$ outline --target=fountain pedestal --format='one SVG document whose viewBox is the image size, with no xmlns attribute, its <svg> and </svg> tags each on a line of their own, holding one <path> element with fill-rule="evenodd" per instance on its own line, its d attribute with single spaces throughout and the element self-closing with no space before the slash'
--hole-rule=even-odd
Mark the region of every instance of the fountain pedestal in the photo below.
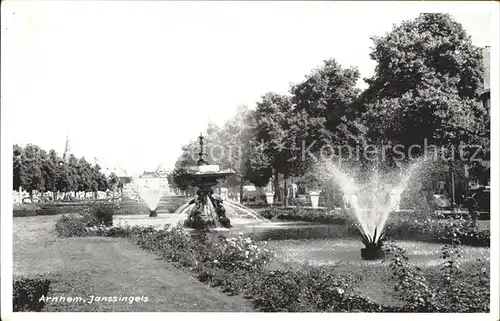
<svg viewBox="0 0 500 321">
<path fill-rule="evenodd" d="M 219 226 L 227 228 L 231 227 L 230 221 L 226 216 L 225 210 L 222 204 L 223 202 L 222 198 L 213 194 L 212 187 L 216 186 L 219 180 L 236 173 L 230 170 L 220 170 L 219 165 L 209 165 L 207 161 L 202 157 L 206 154 L 203 151 L 203 136 L 199 135 L 200 145 L 199 159 L 196 166 L 190 167 L 186 177 L 192 186 L 197 187 L 197 196 L 189 204 L 195 204 L 184 224 L 187 227 L 198 229 L 202 229 Z"/>
<path fill-rule="evenodd" d="M 310 195 L 311 204 L 313 208 L 318 208 L 319 202 L 320 192 L 318 191 L 312 191 L 308 194 Z"/>
<path fill-rule="evenodd" d="M 202 184 L 198 186 L 197 196 L 189 203 L 194 204 L 194 206 L 185 222 L 185 226 L 191 228 L 200 229 L 212 227 L 217 227 L 218 223 L 223 227 L 227 228 L 231 227 L 230 220 L 226 217 L 222 199 L 219 197 L 214 195 L 211 188 L 212 184 Z"/>
<path fill-rule="evenodd" d="M 385 258 L 385 251 L 380 247 L 369 247 L 361 249 L 361 256 L 363 260 L 377 260 Z"/>
<path fill-rule="evenodd" d="M 274 201 L 274 193 L 270 192 L 266 193 L 265 194 L 267 203 L 270 205 L 272 205 Z"/>
<path fill-rule="evenodd" d="M 157 217 L 157 210 L 155 209 L 153 210 L 149 210 L 149 217 Z"/>
</svg>

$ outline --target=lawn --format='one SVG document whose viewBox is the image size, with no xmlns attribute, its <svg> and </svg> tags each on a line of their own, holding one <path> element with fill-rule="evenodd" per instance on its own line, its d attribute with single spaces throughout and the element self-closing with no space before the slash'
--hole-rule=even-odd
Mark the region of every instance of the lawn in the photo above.
<svg viewBox="0 0 500 321">
<path fill-rule="evenodd" d="M 378 261 L 362 261 L 360 255 L 360 250 L 363 246 L 360 240 L 323 239 L 319 240 L 293 240 L 267 241 L 268 246 L 278 254 L 269 268 L 273 269 L 282 267 L 299 268 L 304 264 L 332 266 L 338 274 L 349 274 L 357 281 L 354 285 L 354 291 L 377 302 L 386 305 L 399 306 L 401 302 L 394 290 L 394 282 L 390 281 L 390 272 L 388 258 L 384 262 Z M 398 241 L 397 244 L 405 249 L 411 263 L 421 268 L 424 274 L 431 281 L 435 275 L 441 275 L 440 265 L 443 261 L 440 257 L 443 245 L 439 244 L 405 241 Z M 470 273 L 473 269 L 472 264 L 478 257 L 489 262 L 490 248 L 481 247 L 461 246 L 462 256 L 459 260 L 462 270 Z"/>
<path fill-rule="evenodd" d="M 25 217 L 14 218 L 14 274 L 28 276 L 42 273 L 52 281 L 48 296 L 82 297 L 86 300 L 92 296 L 107 297 L 113 296 L 120 297 L 148 297 L 148 302 L 139 302 L 131 304 L 124 302 L 65 303 L 48 302 L 43 311 L 66 311 L 70 312 L 85 311 L 158 311 L 169 312 L 180 311 L 253 311 L 251 303 L 238 296 L 230 296 L 201 282 L 190 271 L 178 269 L 155 254 L 145 251 L 124 238 L 84 237 L 62 238 L 55 234 L 55 225 L 61 215 Z M 402 304 L 394 290 L 394 282 L 390 280 L 389 262 L 361 261 L 360 256 L 361 242 L 357 239 L 325 239 L 271 240 L 267 236 L 268 246 L 278 254 L 267 268 L 274 269 L 288 267 L 298 270 L 303 264 L 322 265 L 336 275 L 349 275 L 353 281 L 352 288 L 354 292 L 384 305 L 397 306 Z M 396 241 L 406 250 L 411 263 L 420 267 L 431 283 L 442 274 L 440 270 L 442 244 L 424 243 L 409 241 Z M 489 262 L 489 247 L 477 247 L 461 246 L 462 256 L 459 260 L 464 280 L 468 282 L 469 272 L 473 271 L 472 263 L 477 257 Z M 340 228 L 339 224 L 327 227 Z M 123 217 L 132 220 L 133 216 Z M 242 231 L 248 236 L 248 231 Z M 304 236 L 302 232 L 297 236 Z"/>
<path fill-rule="evenodd" d="M 193 277 L 174 267 L 170 263 L 159 260 L 156 255 L 145 251 L 125 239 L 92 237 L 82 238 L 58 238 L 54 230 L 55 224 L 60 216 L 20 217 L 13 219 L 14 230 L 13 239 L 13 270 L 15 275 L 28 275 L 43 274 L 52 280 L 48 296 L 74 296 L 89 299 L 91 295 L 104 297 L 111 296 L 147 296 L 149 301 L 130 304 L 126 302 L 62 303 L 48 302 L 43 311 L 65 311 L 69 312 L 92 311 L 110 311 L 119 312 L 134 311 L 149 312 L 160 311 L 165 312 L 200 311 L 252 311 L 251 305 L 245 299 L 235 296 L 228 296 L 200 282 Z"/>
</svg>

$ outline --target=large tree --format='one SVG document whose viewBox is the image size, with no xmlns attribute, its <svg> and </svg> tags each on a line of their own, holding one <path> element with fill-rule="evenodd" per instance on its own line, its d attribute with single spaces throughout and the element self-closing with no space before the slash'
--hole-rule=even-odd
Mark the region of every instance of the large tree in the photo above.
<svg viewBox="0 0 500 321">
<path fill-rule="evenodd" d="M 482 87 L 482 51 L 473 45 L 470 38 L 460 23 L 454 21 L 449 14 L 422 14 L 414 20 L 406 21 L 395 27 L 383 37 L 373 37 L 374 46 L 370 56 L 377 64 L 375 75 L 367 80 L 369 87 L 363 94 L 360 105 L 364 112 L 363 120 L 368 129 L 369 137 L 374 141 L 386 140 L 393 143 L 402 144 L 407 148 L 414 144 L 422 145 L 426 139 L 429 144 L 441 146 L 457 145 L 461 142 L 469 144 L 480 143 L 488 143 L 489 131 L 489 114 L 478 99 L 478 94 Z"/>
<path fill-rule="evenodd" d="M 78 191 L 81 192 L 88 192 L 92 191 L 92 173 L 91 164 L 86 161 L 83 157 L 78 161 L 77 169 L 78 173 Z"/>
<path fill-rule="evenodd" d="M 315 159 L 312 155 L 318 156 L 319 152 L 326 152 L 330 158 L 332 153 L 337 154 L 343 150 L 340 146 L 357 146 L 362 135 L 362 130 L 354 118 L 355 114 L 352 107 L 359 94 L 356 84 L 359 78 L 359 71 L 356 67 L 344 68 L 334 59 L 329 59 L 324 61 L 322 65 L 311 72 L 304 81 L 291 87 L 293 107 L 293 113 L 290 122 L 290 126 L 295 134 L 292 138 L 298 138 L 294 145 L 296 152 L 295 157 L 299 164 L 295 168 L 301 170 L 298 174 L 303 174 Z"/>
<path fill-rule="evenodd" d="M 232 170 L 237 174 L 228 178 L 226 183 L 230 186 L 239 186 L 240 201 L 243 199 L 243 187 L 248 178 L 248 174 L 247 167 L 251 141 L 253 138 L 253 134 L 251 126 L 253 115 L 252 111 L 245 105 L 241 105 L 237 109 L 235 116 L 227 120 L 222 127 L 212 131 L 210 129 L 206 131 L 213 140 L 210 148 L 210 152 L 215 160 L 222 168 Z"/>
<path fill-rule="evenodd" d="M 53 193 L 54 199 L 57 191 L 57 178 L 59 174 L 59 164 L 60 160 L 56 152 L 52 148 L 48 154 L 44 153 L 42 154 L 44 155 L 42 163 L 42 169 L 44 180 L 45 187 L 44 189 Z"/>
<path fill-rule="evenodd" d="M 252 173 L 256 170 L 264 174 L 268 173 L 271 168 L 274 179 L 275 190 L 278 191 L 280 186 L 279 179 L 280 174 L 284 175 L 286 185 L 286 180 L 293 171 L 293 166 L 291 154 L 292 146 L 289 144 L 295 140 L 289 138 L 296 134 L 290 130 L 290 125 L 292 106 L 291 97 L 270 92 L 265 94 L 257 104 L 253 126 L 254 136 L 257 145 L 253 152 L 254 159 L 249 161 L 252 166 Z M 256 168 L 256 164 L 259 166 L 263 166 L 269 170 L 265 170 Z M 275 198 L 279 199 L 279 193 L 275 193 Z M 287 198 L 285 185 L 285 202 Z M 259 156 L 256 152 L 263 154 Z"/>
<path fill-rule="evenodd" d="M 45 187 L 43 174 L 42 169 L 42 150 L 38 146 L 29 144 L 25 147 L 21 157 L 21 169 L 20 173 L 23 190 L 24 189 L 29 192 L 32 199 L 33 193 L 36 189 L 36 191 L 43 192 Z"/>
<path fill-rule="evenodd" d="M 482 50 L 474 45 L 464 29 L 449 14 L 422 14 L 415 19 L 403 22 L 381 37 L 373 37 L 374 46 L 370 56 L 377 64 L 374 77 L 366 80 L 370 86 L 363 94 L 359 102 L 363 122 L 367 129 L 367 135 L 371 142 L 394 147 L 387 150 L 384 164 L 392 163 L 395 157 L 409 159 L 420 156 L 430 149 L 425 146 L 433 146 L 445 157 L 439 157 L 437 161 L 442 162 L 443 158 L 456 159 L 447 161 L 448 165 L 443 167 L 445 177 L 456 182 L 465 165 L 477 169 L 482 164 L 468 159 L 477 148 L 470 145 L 479 145 L 483 147 L 480 157 L 488 159 L 490 123 L 489 113 L 479 99 L 479 94 L 482 89 L 483 79 L 483 67 Z M 467 154 L 460 155 L 461 145 L 468 145 Z M 465 162 L 457 161 L 457 157 L 465 156 Z M 439 175 L 434 175 L 429 179 L 438 179 Z M 399 152 L 395 154 L 396 144 Z"/>
<path fill-rule="evenodd" d="M 13 190 L 19 190 L 19 189 L 23 184 L 21 179 L 22 175 L 21 173 L 22 169 L 22 160 L 23 148 L 17 145 L 14 145 L 13 148 Z"/>
</svg>

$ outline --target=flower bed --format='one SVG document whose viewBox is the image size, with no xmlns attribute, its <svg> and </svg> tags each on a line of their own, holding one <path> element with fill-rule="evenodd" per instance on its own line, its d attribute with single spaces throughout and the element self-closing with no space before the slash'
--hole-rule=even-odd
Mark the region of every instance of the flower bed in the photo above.
<svg viewBox="0 0 500 321">
<path fill-rule="evenodd" d="M 170 229 L 156 230 L 150 227 L 121 227 L 103 228 L 102 236 L 115 236 L 126 237 L 144 249 L 158 254 L 160 257 L 193 274 L 201 281 L 218 288 L 231 295 L 240 295 L 250 300 L 257 309 L 268 312 L 450 312 L 487 312 L 489 308 L 489 273 L 485 273 L 486 265 L 469 275 L 461 277 L 456 262 L 457 242 L 443 248 L 442 274 L 437 281 L 425 279 L 419 269 L 409 265 L 402 249 L 392 246 L 387 248 L 391 263 L 391 269 L 396 289 L 405 303 L 403 306 L 384 306 L 351 291 L 356 281 L 350 274 L 338 270 L 334 267 L 313 267 L 305 265 L 298 269 L 270 270 L 268 264 L 275 255 L 263 245 L 258 245 L 240 233 L 238 236 L 226 238 L 214 232 L 207 231 L 190 234 L 181 227 L 177 226 Z M 458 295 L 458 299 L 448 294 L 452 291 Z"/>
<path fill-rule="evenodd" d="M 275 255 L 266 248 L 265 242 L 260 245 L 242 234 L 226 238 L 214 231 L 207 230 L 189 233 L 180 226 L 157 230 L 151 227 L 116 227 L 106 226 L 106 215 L 98 215 L 99 210 L 88 208 L 84 215 L 75 217 L 63 216 L 55 227 L 61 236 L 90 236 L 125 237 L 146 250 L 150 251 L 195 275 L 199 280 L 232 295 L 240 295 L 250 300 L 258 310 L 270 312 L 351 312 L 357 311 L 370 312 L 487 312 L 489 308 L 489 272 L 485 263 L 477 269 L 478 273 L 466 273 L 460 270 L 457 263 L 458 244 L 487 239 L 482 233 L 473 234 L 475 227 L 472 221 L 461 221 L 442 222 L 420 219 L 411 221 L 406 217 L 394 217 L 387 224 L 387 235 L 403 238 L 417 238 L 421 236 L 422 240 L 449 243 L 443 247 L 442 274 L 435 280 L 427 280 L 419 269 L 409 264 L 403 250 L 394 246 L 387 247 L 393 281 L 404 306 L 384 306 L 353 292 L 354 279 L 351 272 L 341 271 L 332 266 L 314 267 L 304 265 L 299 270 L 293 269 L 269 270 L 269 263 Z M 359 234 L 359 230 L 349 217 L 341 217 L 347 225 L 344 231 L 353 236 Z M 326 214 L 313 211 L 307 213 L 309 218 L 316 218 Z M 112 211 L 105 212 L 112 215 Z M 297 211 L 294 215 L 302 213 Z"/>
<path fill-rule="evenodd" d="M 59 235 L 59 236 L 70 237 L 93 236 L 104 236 L 110 228 L 113 222 L 113 216 L 118 209 L 117 204 L 100 203 L 90 203 L 85 208 L 81 214 L 71 216 L 63 215 L 56 224 L 55 228 Z"/>
</svg>

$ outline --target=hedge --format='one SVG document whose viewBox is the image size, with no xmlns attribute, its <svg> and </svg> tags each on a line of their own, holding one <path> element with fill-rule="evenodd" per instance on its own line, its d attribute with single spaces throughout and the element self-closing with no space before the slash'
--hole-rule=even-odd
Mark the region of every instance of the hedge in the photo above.
<svg viewBox="0 0 500 321">
<path fill-rule="evenodd" d="M 45 304 L 45 300 L 38 300 L 43 296 L 47 296 L 49 289 L 50 281 L 42 276 L 30 277 L 32 278 L 14 276 L 13 285 L 13 312 L 23 312 L 30 311 L 41 312 Z"/>
<path fill-rule="evenodd" d="M 95 200 L 88 202 L 58 203 L 40 203 L 35 206 L 29 207 L 22 207 L 19 209 L 13 209 L 13 217 L 39 216 L 46 215 L 71 214 L 82 213 L 89 204 L 107 204 L 110 202 L 99 200 Z M 119 209 L 114 213 L 118 215 L 135 214 L 148 214 L 149 212 L 146 206 L 140 203 L 132 203 L 129 201 L 124 201 L 119 204 Z M 173 213 L 178 208 L 189 200 L 187 197 L 169 197 L 166 201 L 160 203 L 157 209 L 162 212 Z"/>
</svg>

